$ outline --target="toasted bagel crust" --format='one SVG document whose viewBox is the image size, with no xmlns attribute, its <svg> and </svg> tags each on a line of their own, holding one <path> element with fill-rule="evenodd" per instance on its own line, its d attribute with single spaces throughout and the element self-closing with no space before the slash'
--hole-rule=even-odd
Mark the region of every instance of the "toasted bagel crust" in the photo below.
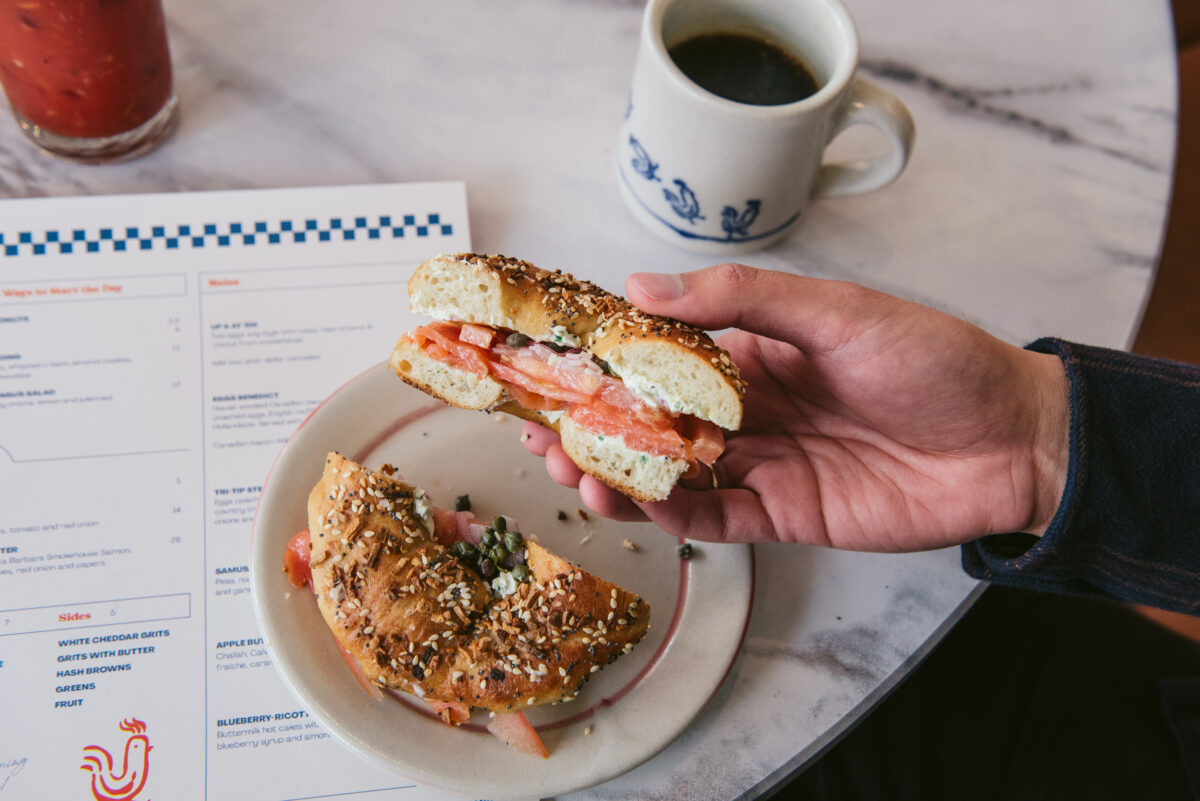
<svg viewBox="0 0 1200 801">
<path fill-rule="evenodd" d="M 540 341 L 561 343 L 581 347 L 608 363 L 613 373 L 621 377 L 633 391 L 676 412 L 691 414 L 731 430 L 740 427 L 745 385 L 729 356 L 701 329 L 667 318 L 646 314 L 625 300 L 592 284 L 559 271 L 551 272 L 521 260 L 500 256 L 465 253 L 439 256 L 420 264 L 408 283 L 411 310 L 443 320 L 455 320 L 512 329 Z"/>
<path fill-rule="evenodd" d="M 572 699 L 591 672 L 615 660 L 643 637 L 649 625 L 649 606 L 641 598 L 567 563 L 530 540 L 524 541 L 531 578 L 506 598 L 493 597 L 489 586 L 433 537 L 427 500 L 423 491 L 330 452 L 322 477 L 309 496 L 308 507 L 313 587 L 322 614 L 339 644 L 358 662 L 367 680 L 378 686 L 413 693 L 427 700 L 464 704 L 497 712 Z"/>
</svg>

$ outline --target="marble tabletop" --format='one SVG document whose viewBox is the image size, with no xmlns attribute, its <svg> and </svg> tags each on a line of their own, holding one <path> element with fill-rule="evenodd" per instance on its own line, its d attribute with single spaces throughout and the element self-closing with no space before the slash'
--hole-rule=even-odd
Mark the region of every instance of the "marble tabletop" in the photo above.
<svg viewBox="0 0 1200 801">
<path fill-rule="evenodd" d="M 183 120 L 167 146 L 140 160 L 117 166 L 81 167 L 42 156 L 10 125 L 0 125 L 0 196 L 13 197 L 278 187 L 460 179 L 466 181 L 474 247 L 569 270 L 617 290 L 635 269 L 684 270 L 706 265 L 710 259 L 674 249 L 638 226 L 619 201 L 612 162 L 617 128 L 625 106 L 642 6 L 641 0 L 444 0 L 424 2 L 217 0 L 205 3 L 165 0 Z M 1176 127 L 1175 63 L 1169 4 L 1162 2 L 923 0 L 913 3 L 847 0 L 862 39 L 861 72 L 900 97 L 916 119 L 917 144 L 910 166 L 896 184 L 875 194 L 820 203 L 790 239 L 741 260 L 759 266 L 856 281 L 947 309 L 1017 344 L 1047 334 L 1123 348 L 1132 338 L 1155 267 L 1169 196 Z M 625 776 L 572 798 L 734 799 L 762 796 L 834 740 L 903 678 L 970 604 L 980 588 L 960 571 L 957 551 L 907 555 L 848 554 L 795 546 L 757 546 L 755 606 L 744 648 L 727 681 L 699 719 L 666 751 Z M 842 154 L 866 153 L 877 143 L 851 130 L 834 148 Z"/>
</svg>

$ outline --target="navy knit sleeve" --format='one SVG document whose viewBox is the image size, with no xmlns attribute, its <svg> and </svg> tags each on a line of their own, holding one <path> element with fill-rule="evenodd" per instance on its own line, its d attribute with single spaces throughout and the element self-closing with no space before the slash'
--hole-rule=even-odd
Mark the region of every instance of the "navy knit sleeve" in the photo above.
<svg viewBox="0 0 1200 801">
<path fill-rule="evenodd" d="M 963 568 L 972 576 L 999 584 L 1120 599 L 1187 613 L 1200 613 L 1200 367 L 1051 339 L 1040 339 L 1027 348 L 1060 357 L 1069 379 L 1071 415 L 1069 471 L 1062 501 L 1045 535 L 1003 534 L 985 537 L 962 546 Z"/>
</svg>

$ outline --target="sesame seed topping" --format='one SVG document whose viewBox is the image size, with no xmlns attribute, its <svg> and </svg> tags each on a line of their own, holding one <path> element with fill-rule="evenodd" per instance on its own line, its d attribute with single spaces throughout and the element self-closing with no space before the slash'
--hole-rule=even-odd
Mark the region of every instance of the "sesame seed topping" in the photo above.
<svg viewBox="0 0 1200 801">
<path fill-rule="evenodd" d="M 574 335 L 581 336 L 585 348 L 607 336 L 609 328 L 620 332 L 637 327 L 644 336 L 650 334 L 672 340 L 693 351 L 714 352 L 719 355 L 717 369 L 741 398 L 745 392 L 745 383 L 726 352 L 718 347 L 704 331 L 678 321 L 645 313 L 632 306 L 625 299 L 610 293 L 589 282 L 558 271 L 548 271 L 521 260 L 503 256 L 465 253 L 453 257 L 458 261 L 480 270 L 491 271 L 506 283 L 527 296 L 532 290 L 545 312 L 547 329 L 557 325 L 567 326 Z"/>
<path fill-rule="evenodd" d="M 562 701 L 579 684 L 579 671 L 610 661 L 630 643 L 608 644 L 606 624 L 614 618 L 602 600 L 619 598 L 608 584 L 599 585 L 610 592 L 575 592 L 571 585 L 585 574 L 570 568 L 557 575 L 521 583 L 517 592 L 501 599 L 493 595 L 486 583 L 420 527 L 412 506 L 413 491 L 391 477 L 338 467 L 320 498 L 332 501 L 333 509 L 322 510 L 319 520 L 335 521 L 342 512 L 352 515 L 343 525 L 348 543 L 324 540 L 329 559 L 322 568 L 329 602 L 325 609 L 344 643 L 364 664 L 380 685 L 424 694 L 429 697 L 499 709 L 525 698 L 528 706 Z M 398 510 L 395 522 L 359 500 L 369 495 L 389 500 Z M 479 690 L 461 697 L 451 683 L 477 681 Z M 404 624 L 399 622 L 390 604 L 402 604 Z M 345 471 L 353 475 L 345 487 L 336 478 Z"/>
</svg>

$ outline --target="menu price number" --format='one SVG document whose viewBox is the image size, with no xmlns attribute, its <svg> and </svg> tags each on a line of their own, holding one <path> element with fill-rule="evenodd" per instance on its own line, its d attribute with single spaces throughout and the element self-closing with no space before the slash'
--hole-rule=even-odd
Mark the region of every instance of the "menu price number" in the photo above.
<svg viewBox="0 0 1200 801">
<path fill-rule="evenodd" d="M 171 534 L 168 538 L 168 543 L 174 545 L 182 543 L 182 535 L 176 534 Z M 183 505 L 171 505 L 170 510 L 171 515 L 179 515 L 183 514 Z"/>
<path fill-rule="evenodd" d="M 173 516 L 184 514 L 184 504 L 170 504 L 170 514 Z M 176 534 L 171 534 L 168 538 L 168 542 L 173 545 L 182 543 L 182 535 Z M 175 488 L 179 488 L 183 486 L 184 481 L 182 476 L 176 475 L 173 478 L 173 484 Z"/>
<path fill-rule="evenodd" d="M 178 339 L 182 332 L 182 320 L 180 316 L 172 315 L 166 318 L 166 324 L 169 346 L 169 352 L 174 356 L 182 355 L 183 347 L 181 343 Z M 182 378 L 177 377 L 169 379 L 169 388 L 172 390 L 182 390 L 184 385 Z"/>
</svg>

